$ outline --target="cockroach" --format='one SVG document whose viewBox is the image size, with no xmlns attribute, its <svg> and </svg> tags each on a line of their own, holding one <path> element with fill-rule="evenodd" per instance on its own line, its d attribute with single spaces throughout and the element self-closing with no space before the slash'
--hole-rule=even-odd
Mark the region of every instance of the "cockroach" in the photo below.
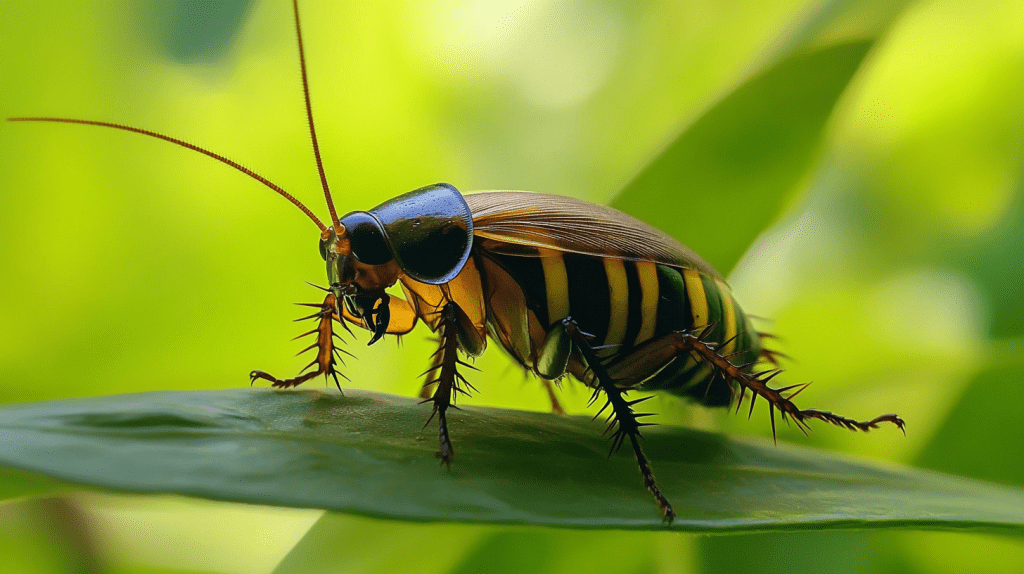
<svg viewBox="0 0 1024 574">
<path fill-rule="evenodd" d="M 316 358 L 295 377 L 282 379 L 254 369 L 250 381 L 267 380 L 273 387 L 292 388 L 319 376 L 332 377 L 340 390 L 335 323 L 369 329 L 371 345 L 386 335 L 407 335 L 421 319 L 440 339 L 429 370 L 426 397 L 439 424 L 439 460 L 450 465 L 454 452 L 446 415 L 457 393 L 467 394 L 472 387 L 459 370 L 467 364 L 459 356 L 480 356 L 490 337 L 524 368 L 547 383 L 571 375 L 593 391 L 591 405 L 603 396 L 613 452 L 629 441 L 645 484 L 668 521 L 676 514 L 659 488 L 640 441 L 647 414 L 634 410 L 645 398 L 627 400 L 629 391 L 665 391 L 713 407 L 740 406 L 747 391 L 751 392 L 750 411 L 759 397 L 767 402 L 774 436 L 776 411 L 805 431 L 810 418 L 865 432 L 886 421 L 903 429 L 904 421 L 892 413 L 862 422 L 820 410 L 798 408 L 792 400 L 807 384 L 775 388 L 768 383 L 780 373 L 775 353 L 762 347 L 762 338 L 734 298 L 721 275 L 697 254 L 665 233 L 615 209 L 567 197 L 516 191 L 464 194 L 445 182 L 408 192 L 368 210 L 337 215 L 321 159 L 312 113 L 297 0 L 292 0 L 310 137 L 330 217 L 329 226 L 283 188 L 224 156 L 167 135 L 116 123 L 55 117 L 9 117 L 10 121 L 60 122 L 113 128 L 156 138 L 202 153 L 251 177 L 290 201 L 319 228 L 319 253 L 326 264 L 328 285 L 323 303 L 312 303 L 316 327 L 304 335 L 315 337 Z M 398 283 L 405 297 L 391 296 L 385 291 Z"/>
</svg>

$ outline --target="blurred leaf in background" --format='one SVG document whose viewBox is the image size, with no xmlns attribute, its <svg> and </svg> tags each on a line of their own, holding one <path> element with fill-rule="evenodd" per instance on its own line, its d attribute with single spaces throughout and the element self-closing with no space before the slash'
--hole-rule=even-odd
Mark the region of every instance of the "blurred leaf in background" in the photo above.
<svg viewBox="0 0 1024 574">
<path fill-rule="evenodd" d="M 161 47 L 166 55 L 186 65 L 193 65 L 205 62 L 215 63 L 226 55 L 234 44 L 242 26 L 247 20 L 254 3 L 250 0 L 183 0 L 176 2 L 163 2 L 159 0 L 145 0 L 139 11 L 140 20 L 144 27 L 143 35 L 154 38 L 150 45 Z"/>
<path fill-rule="evenodd" d="M 873 42 L 866 40 L 802 53 L 785 59 L 743 85 L 705 113 L 634 179 L 613 202 L 614 207 L 638 216 L 675 237 L 692 237 L 688 244 L 723 273 L 728 273 L 754 240 L 789 201 L 794 186 L 808 168 L 811 159 L 818 153 L 824 125 Z"/>
<path fill-rule="evenodd" d="M 702 172 L 699 157 L 681 156 L 687 180 L 618 200 L 639 217 L 660 223 L 690 208 L 721 218 L 734 214 L 739 229 L 691 215 L 669 224 L 678 237 L 728 269 L 765 225 L 773 225 L 742 257 L 729 279 L 746 311 L 775 319 L 764 327 L 784 337 L 780 347 L 794 358 L 787 379 L 819 381 L 802 395 L 806 404 L 851 414 L 897 411 L 909 420 L 908 437 L 814 432 L 814 445 L 1020 485 L 1023 448 L 1012 395 L 1020 390 L 1021 312 L 1020 255 L 1024 113 L 1024 10 L 1019 2 L 924 1 L 902 4 L 846 1 L 735 2 L 437 2 L 401 5 L 302 2 L 315 110 L 331 184 L 354 210 L 433 181 L 448 181 L 463 189 L 530 189 L 608 202 L 664 149 L 706 154 L 711 143 L 756 141 L 781 125 L 769 101 L 739 97 L 776 65 L 860 41 L 872 44 L 833 108 L 815 114 L 797 154 L 763 144 L 781 162 L 748 187 L 758 150 L 749 148 L 737 168 Z M 312 228 L 292 208 L 245 178 L 196 154 L 116 132 L 73 126 L 3 124 L 0 141 L 0 401 L 11 402 L 148 390 L 241 386 L 254 366 L 281 373 L 296 367 L 292 302 L 315 296 L 303 280 L 323 280 Z M 319 208 L 318 186 L 305 128 L 288 2 L 226 6 L 216 23 L 191 21 L 187 6 L 177 15 L 161 3 L 4 3 L 0 12 L 0 114 L 56 115 L 122 122 L 183 137 L 243 162 Z M 966 568 L 1016 573 L 1024 559 L 1020 540 L 946 533 L 812 533 L 704 538 L 669 535 L 397 524 L 332 515 L 286 561 L 328 571 L 342 560 L 355 572 L 383 570 L 396 559 L 426 571 L 512 566 L 559 572 L 578 565 L 637 572 L 727 572 L 804 565 L 826 571 L 958 572 Z M 277 530 L 300 531 L 313 520 L 227 505 L 79 496 L 82 530 L 97 537 L 98 555 L 111 571 L 269 572 L 299 536 L 282 537 L 257 559 L 243 560 L 257 530 L 271 543 Z M 360 357 L 347 371 L 357 387 L 412 395 L 430 345 L 413 335 L 398 353 L 388 344 L 353 349 Z M 31 501 L 6 504 L 1 523 L 38 572 L 73 568 L 48 550 L 69 534 L 38 526 L 42 510 Z M 546 397 L 493 349 L 477 364 L 486 370 L 473 403 L 544 409 Z M 662 401 L 662 413 L 706 428 L 768 434 L 763 414 L 753 422 Z M 331 542 L 361 530 L 401 541 L 393 552 Z M 168 46 L 197 32 L 201 51 L 190 58 Z M 710 121 L 731 102 L 739 125 Z M 445 536 L 459 541 L 437 559 L 429 548 Z M 586 395 L 569 385 L 567 403 L 579 410 Z M 140 520 L 166 528 L 157 537 L 138 527 Z M 197 532 L 196 519 L 224 527 Z M 828 87 L 809 78 L 807 93 Z M 792 430 L 783 440 L 805 441 Z"/>
</svg>

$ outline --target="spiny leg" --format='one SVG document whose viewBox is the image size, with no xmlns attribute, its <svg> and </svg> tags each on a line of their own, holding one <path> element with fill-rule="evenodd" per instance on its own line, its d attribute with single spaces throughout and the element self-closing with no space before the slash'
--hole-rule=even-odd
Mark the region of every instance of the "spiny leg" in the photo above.
<svg viewBox="0 0 1024 574">
<path fill-rule="evenodd" d="M 809 428 L 806 419 L 817 419 L 853 430 L 860 430 L 866 432 L 884 422 L 893 423 L 905 433 L 905 422 L 895 414 L 885 414 L 868 421 L 858 421 L 829 412 L 812 409 L 800 409 L 790 400 L 804 390 L 810 383 L 793 385 L 781 388 L 772 388 L 768 386 L 769 381 L 783 371 L 776 368 L 754 373 L 746 372 L 757 362 L 740 365 L 731 364 L 730 359 L 741 354 L 741 352 L 723 356 L 718 353 L 716 345 L 705 340 L 713 326 L 709 326 L 699 333 L 679 332 L 673 334 L 678 353 L 692 353 L 712 365 L 717 375 L 724 377 L 728 384 L 736 383 L 740 386 L 737 410 L 742 403 L 745 392 L 748 388 L 752 393 L 750 412 L 752 413 L 755 401 L 759 396 L 768 401 L 773 434 L 776 435 L 774 410 L 778 409 L 784 420 L 788 417 L 792 418 L 799 428 L 806 433 Z M 782 393 L 794 389 L 793 393 L 786 395 Z"/>
<path fill-rule="evenodd" d="M 322 374 L 333 377 L 337 387 L 341 390 L 338 374 L 347 379 L 343 374 L 337 372 L 335 367 L 340 358 L 339 352 L 351 354 L 335 346 L 335 339 L 342 339 L 334 332 L 333 321 L 341 321 L 337 314 L 337 300 L 334 294 L 328 293 L 322 304 L 312 303 L 303 303 L 299 305 L 319 308 L 318 312 L 297 320 L 318 319 L 317 327 L 295 338 L 316 334 L 316 342 L 299 352 L 300 354 L 316 348 L 318 353 L 315 359 L 301 371 L 306 371 L 315 365 L 318 369 L 308 372 L 301 372 L 295 377 L 287 379 L 279 379 L 263 371 L 255 370 L 250 373 L 251 384 L 260 379 L 271 381 L 273 387 L 282 388 L 295 387 Z"/>
<path fill-rule="evenodd" d="M 424 374 L 437 372 L 437 378 L 428 379 L 424 386 L 436 385 L 433 395 L 422 402 L 433 402 L 433 411 L 424 426 L 425 428 L 436 415 L 439 420 L 439 450 L 436 454 L 443 464 L 449 465 L 454 453 L 447 426 L 446 413 L 455 401 L 456 393 L 469 394 L 459 383 L 465 384 L 470 389 L 476 390 L 458 371 L 458 365 L 471 366 L 458 359 L 457 310 L 455 303 L 448 302 L 440 311 L 442 318 L 440 326 L 440 346 L 432 358 L 432 366 Z"/>
<path fill-rule="evenodd" d="M 609 455 L 619 449 L 627 437 L 630 441 L 645 485 L 655 498 L 666 519 L 670 522 L 676 517 L 672 506 L 657 486 L 650 464 L 639 443 L 641 437 L 640 428 L 651 424 L 638 422 L 638 418 L 649 415 L 649 413 L 635 414 L 632 407 L 650 397 L 627 401 L 622 390 L 618 388 L 576 322 L 571 318 L 565 318 L 562 324 L 575 346 L 583 356 L 590 370 L 594 373 L 598 386 L 595 390 L 595 399 L 599 390 L 604 391 L 608 403 L 599 411 L 598 416 L 610 405 L 613 410 L 609 417 L 610 423 L 608 429 L 618 427 L 612 436 L 612 445 Z"/>
</svg>

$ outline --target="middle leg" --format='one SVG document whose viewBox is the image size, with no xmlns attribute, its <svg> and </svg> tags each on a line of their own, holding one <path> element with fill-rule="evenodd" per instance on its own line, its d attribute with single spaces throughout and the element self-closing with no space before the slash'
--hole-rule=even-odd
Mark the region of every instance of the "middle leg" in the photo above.
<svg viewBox="0 0 1024 574">
<path fill-rule="evenodd" d="M 589 369 L 594 373 L 598 388 L 595 392 L 603 391 L 607 398 L 607 403 L 597 415 L 610 405 L 612 409 L 609 429 L 618 426 L 612 437 L 611 452 L 617 451 L 628 437 L 633 449 L 645 486 L 655 498 L 663 514 L 664 518 L 671 522 L 676 516 L 671 504 L 657 486 L 650 464 L 638 441 L 642 437 L 640 428 L 651 423 L 641 423 L 637 419 L 649 415 L 644 413 L 638 414 L 634 412 L 633 406 L 651 397 L 645 397 L 630 401 L 626 400 L 623 390 L 616 386 L 612 378 L 576 322 L 570 317 L 563 320 L 562 325 L 575 347 L 579 350 L 586 362 Z"/>
</svg>

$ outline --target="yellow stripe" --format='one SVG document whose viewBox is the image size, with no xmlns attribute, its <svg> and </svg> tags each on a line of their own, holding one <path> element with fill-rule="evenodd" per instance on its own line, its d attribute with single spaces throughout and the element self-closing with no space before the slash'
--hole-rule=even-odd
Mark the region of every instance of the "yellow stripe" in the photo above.
<svg viewBox="0 0 1024 574">
<path fill-rule="evenodd" d="M 656 264 L 652 262 L 637 261 L 635 264 L 639 279 L 641 290 L 641 310 L 642 324 L 634 343 L 638 345 L 652 338 L 655 332 L 659 294 L 659 289 Z"/>
<path fill-rule="evenodd" d="M 547 302 L 548 320 L 552 324 L 569 316 L 568 278 L 562 252 L 548 249 L 538 249 L 540 256 L 544 277 Z"/>
<path fill-rule="evenodd" d="M 720 297 L 724 311 L 725 331 L 724 341 L 728 341 L 736 335 L 737 326 L 736 317 L 733 299 L 727 286 L 720 280 L 716 280 L 716 284 L 720 292 Z M 721 354 L 726 355 L 730 354 L 736 345 L 736 341 L 730 341 L 722 350 Z"/>
<path fill-rule="evenodd" d="M 607 278 L 610 304 L 610 316 L 604 345 L 618 345 L 622 343 L 626 332 L 629 306 L 628 282 L 623 260 L 615 258 L 604 258 L 603 262 Z M 607 350 L 611 353 L 617 352 L 615 348 Z"/>
<path fill-rule="evenodd" d="M 708 324 L 708 304 L 702 281 L 698 271 L 691 269 L 684 269 L 682 273 L 690 302 L 693 318 L 693 327 L 696 329 L 702 328 Z"/>
</svg>

